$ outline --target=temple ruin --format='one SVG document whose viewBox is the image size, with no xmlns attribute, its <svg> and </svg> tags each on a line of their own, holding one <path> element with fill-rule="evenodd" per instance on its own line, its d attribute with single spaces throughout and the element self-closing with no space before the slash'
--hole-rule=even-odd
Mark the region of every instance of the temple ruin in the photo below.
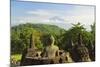
<svg viewBox="0 0 100 67">
<path fill-rule="evenodd" d="M 30 36 L 30 47 L 25 49 L 23 52 L 22 58 L 21 61 L 21 65 L 20 63 L 21 66 L 32 65 L 38 65 L 47 64 L 51 64 L 66 63 L 79 62 L 83 61 L 81 62 L 86 62 L 91 61 L 87 47 L 86 48 L 82 42 L 82 37 L 80 33 L 78 36 L 78 42 L 77 40 L 78 44 L 76 45 L 74 45 L 71 39 L 71 41 L 70 41 L 72 46 L 74 46 L 74 48 L 70 48 L 72 49 L 68 52 L 67 50 L 67 52 L 63 50 L 59 50 L 59 47 L 55 45 L 54 44 L 55 40 L 53 36 L 50 36 L 48 40 L 48 44 L 50 44 L 46 46 L 44 50 L 42 50 L 42 51 L 37 48 L 36 48 L 34 40 L 34 37 L 32 33 Z"/>
</svg>

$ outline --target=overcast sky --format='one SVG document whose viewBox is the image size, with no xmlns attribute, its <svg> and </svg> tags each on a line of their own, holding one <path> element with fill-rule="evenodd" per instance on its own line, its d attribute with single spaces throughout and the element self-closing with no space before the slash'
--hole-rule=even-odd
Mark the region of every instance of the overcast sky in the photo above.
<svg viewBox="0 0 100 67">
<path fill-rule="evenodd" d="M 25 23 L 38 23 L 49 24 L 53 24 L 59 26 L 59 27 L 67 29 L 70 28 L 72 23 L 76 23 L 80 22 L 82 24 L 88 29 L 89 29 L 89 25 L 93 24 L 95 21 L 95 7 L 93 6 L 89 6 L 77 5 L 65 4 L 61 4 L 47 3 L 31 2 L 25 2 L 15 1 L 11 1 L 11 26 L 12 26 Z"/>
</svg>

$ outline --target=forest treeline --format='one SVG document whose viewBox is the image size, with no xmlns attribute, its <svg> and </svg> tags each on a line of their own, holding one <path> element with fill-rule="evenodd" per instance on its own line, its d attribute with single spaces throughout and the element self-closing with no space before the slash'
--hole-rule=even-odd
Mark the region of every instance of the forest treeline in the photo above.
<svg viewBox="0 0 100 67">
<path fill-rule="evenodd" d="M 43 42 L 43 38 L 44 40 L 45 36 L 49 34 L 49 35 L 53 35 L 55 39 L 55 46 L 56 44 L 59 48 L 64 50 L 67 51 L 75 45 L 77 44 L 78 38 L 78 36 L 79 32 L 82 36 L 82 40 L 84 45 L 89 49 L 95 48 L 95 23 L 90 26 L 91 28 L 91 30 L 89 31 L 86 30 L 83 25 L 79 24 L 81 23 L 73 24 L 73 25 L 70 29 L 66 30 L 63 29 L 57 26 L 44 24 L 34 24 L 28 23 L 26 24 L 19 24 L 21 25 L 11 27 L 11 54 L 18 54 L 22 53 L 22 52 L 24 49 L 29 47 L 30 43 L 30 35 L 33 34 L 34 36 L 34 42 L 37 48 L 41 50 L 44 49 L 45 44 Z"/>
</svg>

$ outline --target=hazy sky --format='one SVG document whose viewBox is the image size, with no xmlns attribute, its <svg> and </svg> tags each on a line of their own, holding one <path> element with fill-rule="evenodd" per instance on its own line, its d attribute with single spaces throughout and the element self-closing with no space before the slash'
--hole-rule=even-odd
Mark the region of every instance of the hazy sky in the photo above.
<svg viewBox="0 0 100 67">
<path fill-rule="evenodd" d="M 11 26 L 12 26 L 25 23 L 38 23 L 49 24 L 53 24 L 63 28 L 67 28 L 66 29 L 71 27 L 71 23 L 75 23 L 80 22 L 82 25 L 83 23 L 85 27 L 89 29 L 89 25 L 93 24 L 94 21 L 95 23 L 95 7 L 93 6 L 89 6 L 77 5 L 65 4 L 61 4 L 47 3 L 31 2 L 26 2 L 12 1 L 11 4 Z"/>
</svg>

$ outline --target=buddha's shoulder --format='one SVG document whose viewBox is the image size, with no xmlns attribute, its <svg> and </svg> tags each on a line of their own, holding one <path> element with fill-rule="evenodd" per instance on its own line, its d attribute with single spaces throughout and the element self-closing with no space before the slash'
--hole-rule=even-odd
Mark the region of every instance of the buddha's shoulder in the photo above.
<svg viewBox="0 0 100 67">
<path fill-rule="evenodd" d="M 58 49 L 58 46 L 57 45 L 53 45 L 53 47 Z"/>
</svg>

